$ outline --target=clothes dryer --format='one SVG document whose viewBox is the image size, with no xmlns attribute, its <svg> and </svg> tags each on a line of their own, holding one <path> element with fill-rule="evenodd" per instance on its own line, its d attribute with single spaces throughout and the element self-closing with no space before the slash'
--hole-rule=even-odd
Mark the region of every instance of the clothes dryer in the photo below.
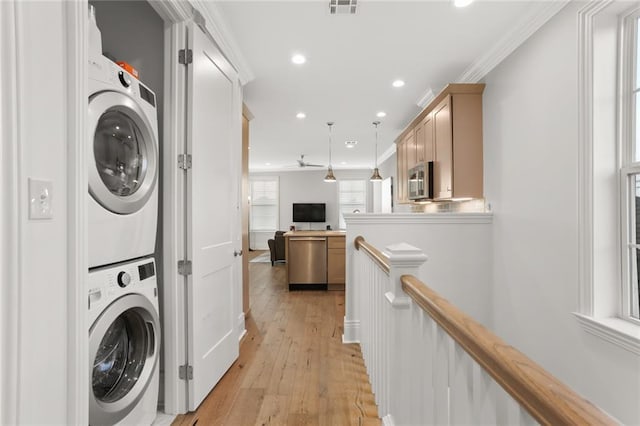
<svg viewBox="0 0 640 426">
<path fill-rule="evenodd" d="M 88 296 L 89 300 L 89 352 L 90 362 L 89 425 L 150 425 L 156 417 L 159 387 L 159 370 L 160 332 L 157 284 L 153 257 L 102 268 L 96 268 L 89 272 Z"/>
<path fill-rule="evenodd" d="M 155 247 L 156 229 L 158 210 L 158 140 L 156 98 L 153 92 L 125 70 L 105 57 L 89 60 L 88 144 L 90 157 L 88 175 L 90 197 L 88 203 L 89 269 L 153 254 Z"/>
</svg>

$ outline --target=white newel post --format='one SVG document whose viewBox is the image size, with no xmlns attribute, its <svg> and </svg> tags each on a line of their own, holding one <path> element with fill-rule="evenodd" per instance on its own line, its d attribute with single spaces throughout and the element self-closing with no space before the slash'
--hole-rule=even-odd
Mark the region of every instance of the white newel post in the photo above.
<svg viewBox="0 0 640 426">
<path fill-rule="evenodd" d="M 385 247 L 384 253 L 389 259 L 390 268 L 389 277 L 389 287 L 385 294 L 391 312 L 388 327 L 389 345 L 385 348 L 388 352 L 388 366 L 387 397 L 384 406 L 379 407 L 379 414 L 383 419 L 384 425 L 407 424 L 404 420 L 414 407 L 410 404 L 412 389 L 407 384 L 411 382 L 411 358 L 417 348 L 411 334 L 416 331 L 412 329 L 410 312 L 411 300 L 402 289 L 400 278 L 403 275 L 412 275 L 419 278 L 419 268 L 428 258 L 420 249 L 405 243 L 400 243 Z"/>
</svg>

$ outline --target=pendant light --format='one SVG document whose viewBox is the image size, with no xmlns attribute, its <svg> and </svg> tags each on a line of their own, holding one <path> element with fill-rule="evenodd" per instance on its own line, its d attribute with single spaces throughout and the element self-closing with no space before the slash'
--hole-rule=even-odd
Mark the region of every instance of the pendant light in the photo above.
<svg viewBox="0 0 640 426">
<path fill-rule="evenodd" d="M 373 124 L 375 127 L 375 159 L 374 157 L 375 166 L 374 171 L 370 179 L 370 181 L 381 181 L 383 180 L 379 172 L 377 165 L 377 156 L 378 134 L 378 126 L 380 123 L 380 121 L 374 121 Z"/>
<path fill-rule="evenodd" d="M 329 129 L 329 161 L 328 170 L 327 174 L 324 179 L 324 182 L 336 182 L 336 179 L 333 173 L 331 159 L 331 153 L 332 131 L 332 127 L 334 123 L 335 122 L 327 122 L 327 125 Z"/>
</svg>

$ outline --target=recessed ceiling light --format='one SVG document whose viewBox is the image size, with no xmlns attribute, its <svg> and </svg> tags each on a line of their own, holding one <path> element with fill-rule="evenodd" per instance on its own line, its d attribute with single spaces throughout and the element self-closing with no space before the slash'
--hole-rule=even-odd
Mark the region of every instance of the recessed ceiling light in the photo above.
<svg viewBox="0 0 640 426">
<path fill-rule="evenodd" d="M 386 113 L 383 111 L 381 111 L 376 114 L 376 115 L 378 118 L 382 118 L 386 116 Z"/>
<path fill-rule="evenodd" d="M 304 55 L 300 54 L 296 54 L 292 56 L 291 60 L 294 64 L 299 65 L 303 64 L 306 62 L 306 58 Z"/>
<path fill-rule="evenodd" d="M 398 80 L 400 79 L 393 81 L 392 85 L 397 88 L 402 87 L 406 84 L 405 83 L 403 80 Z"/>
<path fill-rule="evenodd" d="M 266 166 L 270 166 L 272 164 L 268 162 L 265 163 Z"/>
<path fill-rule="evenodd" d="M 344 142 L 346 147 L 349 148 L 354 148 L 356 144 L 357 146 L 358 141 L 353 140 L 351 141 L 346 141 Z"/>
<path fill-rule="evenodd" d="M 346 161 L 342 161 L 341 164 L 341 165 L 345 165 L 348 163 Z"/>
<path fill-rule="evenodd" d="M 459 8 L 465 7 L 469 5 L 474 1 L 472 0 L 454 0 L 454 5 Z"/>
<path fill-rule="evenodd" d="M 302 112 L 300 112 L 296 114 L 296 118 L 301 119 L 302 119 L 306 118 L 306 114 Z"/>
</svg>

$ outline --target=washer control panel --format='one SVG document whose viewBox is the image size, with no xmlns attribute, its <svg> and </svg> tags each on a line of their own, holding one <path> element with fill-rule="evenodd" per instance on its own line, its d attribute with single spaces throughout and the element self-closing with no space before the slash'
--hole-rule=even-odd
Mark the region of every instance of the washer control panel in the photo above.
<svg viewBox="0 0 640 426">
<path fill-rule="evenodd" d="M 122 271 L 118 273 L 117 278 L 117 282 L 120 287 L 125 287 L 129 285 L 131 281 L 131 277 L 127 272 L 123 271 Z"/>
<path fill-rule="evenodd" d="M 155 263 L 153 259 L 148 258 L 127 263 L 89 270 L 88 295 L 88 299 L 89 309 L 102 304 L 127 293 L 153 291 L 153 296 L 157 298 L 157 292 L 155 276 Z"/>
</svg>

